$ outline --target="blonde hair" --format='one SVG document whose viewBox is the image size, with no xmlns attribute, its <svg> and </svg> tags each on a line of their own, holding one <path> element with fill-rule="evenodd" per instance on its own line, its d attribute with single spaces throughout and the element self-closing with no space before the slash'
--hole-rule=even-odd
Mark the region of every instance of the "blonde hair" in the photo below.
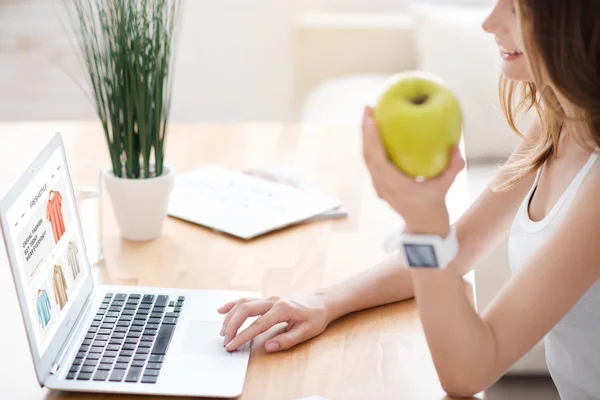
<svg viewBox="0 0 600 400">
<path fill-rule="evenodd" d="M 534 82 L 515 82 L 501 76 L 499 88 L 500 103 L 510 128 L 526 141 L 521 154 L 516 154 L 502 169 L 502 180 L 494 185 L 493 189 L 497 191 L 506 191 L 513 187 L 525 177 L 539 169 L 557 150 L 564 121 L 585 121 L 596 144 L 600 144 L 600 27 L 595 22 L 595 16 L 600 15 L 600 5 L 598 1 L 580 0 L 519 0 L 519 17 L 523 32 L 525 44 L 534 79 Z M 518 114 L 528 112 L 534 108 L 541 123 L 541 133 L 534 137 L 526 137 L 518 129 L 515 121 Z M 560 93 L 581 110 L 577 115 L 567 116 L 558 99 L 556 92 L 548 85 L 539 86 L 544 81 L 544 77 L 550 80 Z M 585 148 L 594 149 L 584 142 L 589 135 L 579 131 L 574 137 Z M 545 10 L 536 13 L 535 10 Z"/>
</svg>

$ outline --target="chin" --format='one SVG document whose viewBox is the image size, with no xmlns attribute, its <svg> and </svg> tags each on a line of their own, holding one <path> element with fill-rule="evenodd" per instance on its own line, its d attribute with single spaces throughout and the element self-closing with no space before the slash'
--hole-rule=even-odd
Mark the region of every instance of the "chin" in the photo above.
<svg viewBox="0 0 600 400">
<path fill-rule="evenodd" d="M 528 68 L 525 62 L 519 61 L 515 62 L 511 62 L 503 61 L 501 68 L 502 74 L 508 79 L 515 81 L 524 81 L 528 82 L 533 80 Z"/>
</svg>

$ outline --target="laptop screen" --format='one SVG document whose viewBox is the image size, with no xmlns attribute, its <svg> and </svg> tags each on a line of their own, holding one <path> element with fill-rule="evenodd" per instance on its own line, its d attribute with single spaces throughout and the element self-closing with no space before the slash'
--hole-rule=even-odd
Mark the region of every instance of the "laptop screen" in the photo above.
<svg viewBox="0 0 600 400">
<path fill-rule="evenodd" d="M 17 272 L 17 285 L 21 285 L 27 300 L 27 306 L 24 317 L 29 319 L 33 329 L 34 340 L 41 358 L 81 290 L 89 274 L 89 269 L 84 253 L 84 249 L 77 222 L 75 204 L 61 148 L 57 148 L 52 155 L 13 204 L 9 206 L 6 216 L 11 236 L 5 239 L 8 245 L 12 245 L 16 258 L 14 268 Z"/>
</svg>

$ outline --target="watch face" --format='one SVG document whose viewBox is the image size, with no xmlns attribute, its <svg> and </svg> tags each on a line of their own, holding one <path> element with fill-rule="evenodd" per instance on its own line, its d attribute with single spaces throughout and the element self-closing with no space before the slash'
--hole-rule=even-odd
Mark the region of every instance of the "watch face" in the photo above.
<svg viewBox="0 0 600 400">
<path fill-rule="evenodd" d="M 430 245 L 404 244 L 405 254 L 410 267 L 415 267 L 438 268 L 439 264 L 436 256 L 434 247 Z"/>
</svg>

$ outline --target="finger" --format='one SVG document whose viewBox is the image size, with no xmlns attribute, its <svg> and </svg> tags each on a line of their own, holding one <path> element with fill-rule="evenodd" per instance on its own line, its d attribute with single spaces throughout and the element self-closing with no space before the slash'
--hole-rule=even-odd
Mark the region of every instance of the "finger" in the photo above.
<svg viewBox="0 0 600 400">
<path fill-rule="evenodd" d="M 363 116 L 362 127 L 362 133 L 363 151 L 363 155 L 366 156 L 366 145 L 365 147 L 366 139 L 366 135 L 368 130 L 371 129 L 370 125 L 372 116 L 368 108 L 369 107 L 365 107 Z"/>
<path fill-rule="evenodd" d="M 372 185 L 379 199 L 385 200 L 387 197 L 387 192 L 385 184 L 381 183 L 380 181 L 375 178 L 372 178 Z"/>
<path fill-rule="evenodd" d="M 241 304 L 228 322 L 224 329 L 224 337 L 225 335 L 224 344 L 226 345 L 235 337 L 239 329 L 249 317 L 252 317 L 265 314 L 272 308 L 272 303 L 265 300 L 257 301 Z"/>
<path fill-rule="evenodd" d="M 379 133 L 377 126 L 372 114 L 365 108 L 365 113 L 363 121 L 363 148 L 366 154 L 378 155 L 374 152 L 379 149 L 374 145 L 380 144 L 378 142 Z"/>
<path fill-rule="evenodd" d="M 411 188 L 415 183 L 413 179 L 407 176 L 399 169 L 395 166 L 389 158 L 386 150 L 379 130 L 373 117 L 373 109 L 367 107 L 365 110 L 365 120 L 363 126 L 363 155 L 368 169 L 370 173 L 379 198 L 386 200 L 387 193 L 393 193 L 399 191 L 404 193 L 409 192 Z"/>
<path fill-rule="evenodd" d="M 226 350 L 233 351 L 237 349 L 241 346 L 260 334 L 263 333 L 275 325 L 287 321 L 287 315 L 280 309 L 270 309 L 267 313 L 255 321 L 247 328 L 234 337 L 230 342 L 226 344 Z"/>
<path fill-rule="evenodd" d="M 363 126 L 369 117 L 370 118 L 374 118 L 374 112 L 373 108 L 367 105 L 367 106 L 364 107 L 363 116 Z"/>
<path fill-rule="evenodd" d="M 449 170 L 453 171 L 455 175 L 462 171 L 465 168 L 466 164 L 464 159 L 458 146 L 455 146 L 452 151 L 452 154 L 450 159 L 450 163 Z"/>
<path fill-rule="evenodd" d="M 225 333 L 225 328 L 229 322 L 232 317 L 235 313 L 240 305 L 249 302 L 258 300 L 260 299 L 252 298 L 245 298 L 237 300 L 233 303 L 235 303 L 232 308 L 228 311 L 223 323 L 223 325 L 220 333 L 222 337 Z"/>
<path fill-rule="evenodd" d="M 363 133 L 363 147 L 364 157 L 368 168 L 372 175 L 382 174 L 383 176 L 388 175 L 394 179 L 394 185 L 400 184 L 409 185 L 412 180 L 401 172 L 392 162 L 388 156 L 381 134 L 375 120 L 372 116 L 372 108 L 368 113 L 365 123 Z"/>
<path fill-rule="evenodd" d="M 466 164 L 462 156 L 459 148 L 456 146 L 452 149 L 452 153 L 450 157 L 449 163 L 446 169 L 437 179 L 439 181 L 448 186 L 449 186 L 453 183 L 457 176 L 464 168 Z"/>
<path fill-rule="evenodd" d="M 268 352 L 275 352 L 289 349 L 296 345 L 305 341 L 312 337 L 310 330 L 310 326 L 306 323 L 302 323 L 295 326 L 287 332 L 279 335 L 268 341 L 265 345 L 265 350 Z"/>
<path fill-rule="evenodd" d="M 391 164 L 389 160 L 377 125 L 372 115 L 366 114 L 363 129 L 363 156 L 370 170 L 377 168 L 390 168 Z"/>
<path fill-rule="evenodd" d="M 225 314 L 230 312 L 233 307 L 237 304 L 238 300 L 236 300 L 227 303 L 217 309 L 217 313 L 218 312 L 221 314 Z"/>
</svg>

